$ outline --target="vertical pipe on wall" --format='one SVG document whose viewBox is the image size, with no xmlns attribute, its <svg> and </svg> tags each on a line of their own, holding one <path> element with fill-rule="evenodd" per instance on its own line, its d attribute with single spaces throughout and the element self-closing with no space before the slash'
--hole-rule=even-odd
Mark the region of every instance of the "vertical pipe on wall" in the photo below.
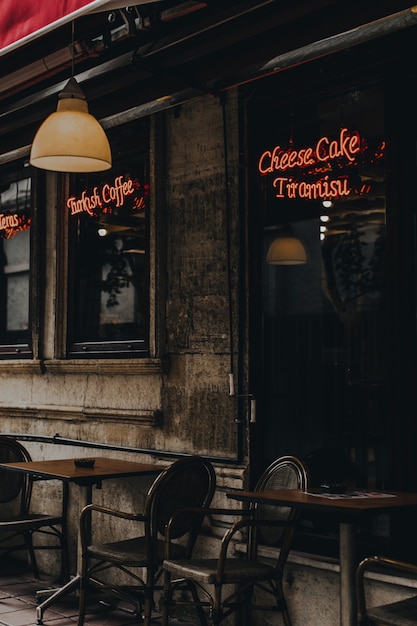
<svg viewBox="0 0 417 626">
<path fill-rule="evenodd" d="M 221 94 L 221 98 L 223 129 L 223 142 L 225 185 L 225 201 L 226 233 L 227 267 L 227 281 L 229 316 L 229 344 L 230 350 L 229 383 L 229 395 L 235 396 L 234 372 L 234 349 L 233 326 L 233 313 L 231 263 L 231 229 L 230 206 L 230 196 L 229 189 L 230 187 L 228 161 L 227 130 L 226 107 L 226 94 Z"/>
</svg>

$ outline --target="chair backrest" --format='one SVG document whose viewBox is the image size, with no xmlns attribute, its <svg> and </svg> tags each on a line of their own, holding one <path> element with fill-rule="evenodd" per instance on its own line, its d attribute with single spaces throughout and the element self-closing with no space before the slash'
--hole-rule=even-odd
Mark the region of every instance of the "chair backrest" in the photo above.
<svg viewBox="0 0 417 626">
<path fill-rule="evenodd" d="M 23 473 L 0 469 L 0 504 L 8 504 L 16 501 L 16 504 L 19 508 L 17 513 L 24 514 L 28 512 L 30 503 L 32 485 L 32 481 L 29 476 Z M 22 462 L 31 461 L 31 456 L 21 443 L 9 437 L 0 434 L 0 462 L 4 463 L 11 462 Z"/>
<path fill-rule="evenodd" d="M 161 474 L 156 479 L 149 490 L 145 505 L 145 513 L 149 518 L 149 535 L 154 538 L 160 537 L 164 539 L 166 532 L 166 525 L 175 511 L 185 508 L 206 508 L 210 506 L 216 487 L 216 477 L 214 469 L 210 462 L 198 456 L 191 456 L 182 458 L 174 462 Z M 187 554 L 190 554 L 203 520 L 203 516 L 186 514 L 178 516 L 171 530 L 171 537 L 175 539 L 187 536 Z"/>
<path fill-rule="evenodd" d="M 256 551 L 258 543 L 279 547 L 280 551 L 279 562 L 284 562 L 287 558 L 295 528 L 295 522 L 299 515 L 299 511 L 296 507 L 278 506 L 261 504 L 253 505 L 256 510 L 256 515 L 259 520 L 265 519 L 278 521 L 277 525 L 264 526 L 260 525 L 257 530 L 256 537 L 252 539 L 252 549 Z M 277 489 L 298 489 L 306 492 L 308 485 L 308 470 L 305 464 L 296 457 L 288 455 L 276 459 L 263 473 L 255 486 L 255 490 L 262 491 Z M 278 524 L 282 522 L 282 527 Z"/>
</svg>

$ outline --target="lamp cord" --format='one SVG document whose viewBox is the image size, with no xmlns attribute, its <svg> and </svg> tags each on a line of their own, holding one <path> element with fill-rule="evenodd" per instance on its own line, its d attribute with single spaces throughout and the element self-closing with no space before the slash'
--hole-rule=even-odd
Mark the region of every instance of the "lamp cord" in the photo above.
<svg viewBox="0 0 417 626">
<path fill-rule="evenodd" d="M 72 20 L 71 25 L 71 78 L 75 77 L 74 76 L 74 52 L 75 32 L 75 22 L 76 21 Z"/>
</svg>

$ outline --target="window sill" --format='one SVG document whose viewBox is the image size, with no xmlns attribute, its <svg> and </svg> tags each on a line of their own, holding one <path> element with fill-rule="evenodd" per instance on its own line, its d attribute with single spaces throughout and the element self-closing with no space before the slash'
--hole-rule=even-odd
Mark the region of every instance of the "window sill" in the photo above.
<svg viewBox="0 0 417 626">
<path fill-rule="evenodd" d="M 90 359 L 56 360 L 0 360 L 0 373 L 6 372 L 27 373 L 42 373 L 47 372 L 55 374 L 115 374 L 132 375 L 155 374 L 165 373 L 168 368 L 168 360 L 159 358 L 136 358 L 134 359 Z"/>
<path fill-rule="evenodd" d="M 77 374 L 128 374 L 132 375 L 151 374 L 158 374 L 166 372 L 168 364 L 166 360 L 158 358 L 136 358 L 134 359 L 82 359 L 60 360 L 47 360 L 43 361 L 43 367 L 46 372 L 54 373 Z"/>
<path fill-rule="evenodd" d="M 159 410 L 139 409 L 135 410 L 127 409 L 112 409 L 49 405 L 39 405 L 29 406 L 25 405 L 13 406 L 0 404 L 0 418 L 4 418 L 13 419 L 17 418 L 22 419 L 30 418 L 38 423 L 43 420 L 51 420 L 70 421 L 73 423 L 79 423 L 92 420 L 98 421 L 102 424 L 106 422 L 111 423 L 119 423 L 156 428 L 162 424 L 162 414 Z"/>
<path fill-rule="evenodd" d="M 26 359 L 0 359 L 0 373 L 8 373 L 12 372 L 16 374 L 22 373 L 23 374 L 31 374 L 42 373 L 42 362 L 38 360 Z"/>
</svg>

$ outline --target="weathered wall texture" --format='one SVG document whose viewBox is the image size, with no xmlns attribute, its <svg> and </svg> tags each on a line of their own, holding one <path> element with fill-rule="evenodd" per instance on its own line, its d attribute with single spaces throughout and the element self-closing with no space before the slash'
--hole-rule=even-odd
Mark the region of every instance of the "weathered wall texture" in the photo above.
<svg viewBox="0 0 417 626">
<path fill-rule="evenodd" d="M 0 364 L 0 418 L 2 432 L 46 435 L 133 447 L 187 453 L 202 453 L 232 459 L 236 458 L 237 427 L 235 422 L 236 398 L 229 397 L 230 348 L 229 287 L 232 293 L 234 333 L 237 326 L 236 292 L 237 258 L 235 249 L 228 258 L 227 237 L 227 210 L 222 110 L 219 100 L 210 96 L 161 114 L 165 119 L 167 146 L 157 146 L 155 152 L 165 163 L 166 178 L 154 180 L 162 206 L 155 206 L 154 210 L 164 212 L 165 218 L 160 218 L 157 226 L 163 230 L 167 249 L 154 251 L 160 258 L 165 287 L 159 295 L 167 319 L 157 331 L 164 339 L 162 347 L 170 363 L 168 369 L 158 365 L 146 367 L 140 360 L 110 363 L 107 367 L 91 361 L 70 363 L 46 360 L 43 374 L 39 364 Z M 237 154 L 236 102 L 231 98 L 229 104 L 229 158 L 232 236 L 236 245 L 236 187 L 238 183 Z M 55 291 L 49 286 L 55 284 L 55 253 L 48 255 L 46 316 L 43 320 L 46 346 L 58 341 L 55 319 L 56 309 L 50 303 L 61 298 L 57 287 Z M 49 222 L 54 223 L 57 199 L 51 198 L 48 214 Z M 160 290 L 158 273 L 156 273 L 156 290 Z M 50 227 L 47 232 L 51 238 L 55 229 Z M 231 284 L 229 280 L 229 258 L 231 265 Z"/>
<path fill-rule="evenodd" d="M 231 347 L 229 315 L 229 286 L 232 291 L 233 331 L 236 335 L 236 320 L 237 251 L 235 246 L 228 259 L 228 199 L 230 204 L 231 238 L 236 246 L 237 219 L 238 152 L 237 103 L 232 97 L 227 103 L 229 109 L 227 119 L 229 190 L 226 189 L 222 107 L 219 99 L 207 96 L 169 113 L 167 117 L 167 204 L 166 208 L 167 244 L 167 293 L 166 306 L 167 344 L 171 362 L 171 369 L 163 390 L 166 441 L 176 437 L 186 452 L 196 451 L 214 456 L 235 458 L 237 454 L 236 398 L 229 397 L 230 351 Z M 230 284 L 228 268 L 229 259 L 231 267 Z"/>
</svg>

